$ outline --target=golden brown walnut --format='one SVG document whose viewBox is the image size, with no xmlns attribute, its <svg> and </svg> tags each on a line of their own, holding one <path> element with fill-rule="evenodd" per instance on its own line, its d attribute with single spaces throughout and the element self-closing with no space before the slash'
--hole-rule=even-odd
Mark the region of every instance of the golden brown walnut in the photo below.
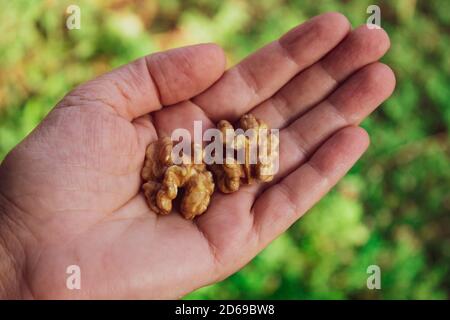
<svg viewBox="0 0 450 320">
<path fill-rule="evenodd" d="M 273 135 L 268 126 L 264 121 L 258 119 L 249 113 L 240 118 L 240 127 L 245 131 L 251 129 L 255 130 L 251 140 L 249 138 L 246 147 L 246 153 L 245 170 L 247 179 L 246 183 L 251 184 L 255 179 L 262 182 L 270 182 L 273 178 L 274 161 L 278 154 L 277 152 L 278 148 L 278 140 L 277 136 Z M 249 164 L 250 145 L 258 147 L 259 156 L 265 156 L 265 161 L 264 162 L 258 157 L 257 164 Z"/>
<path fill-rule="evenodd" d="M 196 216 L 205 212 L 209 204 L 210 198 L 214 190 L 214 184 L 211 172 L 207 171 L 204 165 L 184 164 L 170 166 L 165 173 L 163 182 L 156 196 L 156 205 L 166 214 L 170 212 L 172 208 L 172 202 L 177 196 L 179 188 L 184 188 L 184 194 L 181 203 L 180 211 L 186 219 L 192 219 Z"/>
<path fill-rule="evenodd" d="M 156 180 L 161 178 L 168 167 L 173 164 L 172 159 L 172 150 L 173 144 L 170 137 L 164 137 L 149 144 L 146 150 L 146 159 L 141 174 L 143 180 L 147 181 L 152 180 Z"/>
<path fill-rule="evenodd" d="M 159 214 L 167 214 L 159 208 L 156 204 L 156 195 L 158 191 L 161 187 L 161 184 L 157 182 L 153 181 L 146 181 L 142 186 L 147 203 L 149 206 L 151 210 Z"/>
<path fill-rule="evenodd" d="M 271 181 L 273 178 L 274 161 L 278 155 L 278 138 L 271 133 L 267 124 L 250 114 L 243 115 L 239 122 L 239 126 L 244 132 L 250 129 L 254 130 L 250 136 L 239 134 L 235 135 L 235 131 L 232 125 L 228 121 L 224 120 L 220 121 L 217 126 L 222 135 L 222 143 L 227 145 L 238 151 L 240 150 L 244 152 L 244 161 L 240 163 L 237 160 L 228 158 L 223 164 L 215 164 L 208 166 L 214 174 L 217 186 L 223 193 L 231 193 L 237 191 L 242 184 L 251 184 L 256 181 L 265 182 Z M 261 161 L 259 157 L 256 159 L 251 159 L 251 151 L 254 151 L 257 157 L 259 152 L 264 152 L 265 161 Z M 256 163 L 251 163 L 251 160 L 257 160 Z M 252 148 L 257 148 L 256 150 L 252 150 Z"/>
<path fill-rule="evenodd" d="M 194 153 L 190 159 L 184 156 L 181 165 L 174 165 L 171 157 L 172 147 L 172 141 L 168 138 L 162 138 L 149 145 L 147 149 L 145 165 L 141 174 L 144 180 L 148 180 L 143 185 L 144 194 L 151 209 L 157 213 L 165 215 L 172 211 L 172 201 L 177 197 L 179 188 L 184 188 L 184 192 L 181 201 L 180 211 L 186 219 L 191 219 L 205 212 L 209 204 L 210 198 L 214 190 L 214 183 L 211 172 L 207 170 L 205 164 L 197 164 L 193 163 Z"/>
<path fill-rule="evenodd" d="M 212 173 L 206 170 L 198 173 L 194 178 L 189 179 L 186 183 L 184 187 L 185 193 L 181 203 L 181 211 L 185 218 L 191 220 L 205 212 L 207 210 L 210 200 L 210 198 L 214 191 L 214 183 Z"/>
<path fill-rule="evenodd" d="M 141 177 L 145 182 L 142 187 L 149 206 L 152 210 L 160 214 L 165 214 L 165 212 L 156 205 L 156 196 L 157 192 L 161 187 L 161 183 L 159 182 L 162 178 L 166 170 L 172 163 L 172 159 L 171 155 L 172 149 L 172 140 L 168 137 L 164 137 L 149 144 L 146 150 L 146 157 L 143 168 L 141 172 Z"/>
<path fill-rule="evenodd" d="M 255 169 L 255 175 L 258 180 L 262 182 L 268 182 L 274 179 L 274 171 L 275 161 L 276 157 L 278 157 L 278 147 L 279 141 L 277 136 L 273 135 L 269 132 L 266 138 L 261 141 L 260 137 L 259 145 L 263 150 L 267 150 L 266 158 L 265 162 L 259 161 Z"/>
<path fill-rule="evenodd" d="M 227 143 L 227 144 L 231 146 L 233 142 L 234 134 L 234 129 L 231 123 L 226 120 L 222 120 L 217 124 L 217 128 L 221 133 L 221 139 L 223 144 Z"/>
<path fill-rule="evenodd" d="M 234 192 L 238 190 L 240 185 L 240 179 L 242 175 L 242 169 L 240 164 L 233 158 L 225 158 L 223 164 L 211 164 L 208 168 L 213 172 L 215 179 L 217 185 L 220 191 L 224 193 L 230 193 Z M 223 153 L 226 154 L 226 150 L 225 145 L 229 145 L 232 149 L 237 147 L 237 142 L 235 139 L 235 132 L 234 128 L 231 123 L 226 120 L 222 120 L 218 122 L 217 127 L 221 134 L 221 142 L 223 146 Z"/>
<path fill-rule="evenodd" d="M 240 180 L 243 175 L 242 166 L 234 158 L 230 158 L 224 161 L 224 164 L 212 164 L 209 168 L 214 174 L 216 178 L 217 188 L 224 193 L 230 193 L 234 192 L 238 190 L 240 186 Z"/>
</svg>

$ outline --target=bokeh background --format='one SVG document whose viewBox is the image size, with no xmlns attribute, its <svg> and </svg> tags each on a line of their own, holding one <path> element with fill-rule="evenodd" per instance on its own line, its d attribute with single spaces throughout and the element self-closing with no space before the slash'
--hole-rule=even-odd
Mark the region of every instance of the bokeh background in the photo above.
<svg viewBox="0 0 450 320">
<path fill-rule="evenodd" d="M 216 42 L 225 48 L 230 66 L 263 44 L 276 38 L 294 26 L 317 14 L 332 10 L 340 11 L 348 16 L 354 27 L 365 22 L 368 16 L 366 9 L 371 4 L 380 5 L 382 12 L 382 25 L 391 36 L 392 48 L 384 59 L 396 72 L 398 85 L 393 97 L 362 124 L 371 135 L 372 144 L 368 152 L 330 194 L 243 269 L 225 281 L 196 291 L 185 298 L 302 299 L 367 299 L 448 299 L 450 294 L 450 163 L 449 140 L 450 110 L 450 0 L 398 0 L 386 1 L 364 0 L 345 1 L 295 0 L 230 0 L 163 0 L 159 1 L 101 0 L 72 1 L 0 0 L 0 159 L 35 127 L 58 100 L 77 84 L 148 53 L 179 46 L 201 42 Z M 66 9 L 72 3 L 81 7 L 81 29 L 69 31 L 65 28 Z M 373 264 L 380 265 L 382 274 L 382 290 L 367 290 L 367 267 Z"/>
</svg>

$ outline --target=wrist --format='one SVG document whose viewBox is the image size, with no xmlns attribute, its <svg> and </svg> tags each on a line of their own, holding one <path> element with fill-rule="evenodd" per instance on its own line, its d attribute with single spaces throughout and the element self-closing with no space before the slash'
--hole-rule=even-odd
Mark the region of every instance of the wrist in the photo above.
<svg viewBox="0 0 450 320">
<path fill-rule="evenodd" d="M 23 291 L 24 288 L 23 273 L 25 258 L 24 250 L 14 223 L 11 218 L 12 210 L 5 199 L 0 192 L 0 299 L 20 299 L 24 297 Z"/>
</svg>

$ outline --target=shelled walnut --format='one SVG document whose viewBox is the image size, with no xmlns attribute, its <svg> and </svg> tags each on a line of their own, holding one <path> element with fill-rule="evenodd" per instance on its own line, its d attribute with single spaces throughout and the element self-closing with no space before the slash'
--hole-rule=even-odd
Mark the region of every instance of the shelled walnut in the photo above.
<svg viewBox="0 0 450 320">
<path fill-rule="evenodd" d="M 244 155 L 244 161 L 238 161 L 237 159 L 226 157 L 223 164 L 213 164 L 209 166 L 210 170 L 214 173 L 217 185 L 220 190 L 225 193 L 231 193 L 237 191 L 242 184 L 251 184 L 256 181 L 263 182 L 270 182 L 273 178 L 274 160 L 278 155 L 278 138 L 271 133 L 267 124 L 250 114 L 243 115 L 239 122 L 239 127 L 244 131 L 251 129 L 253 134 L 249 136 L 242 134 L 236 134 L 232 125 L 228 121 L 223 120 L 218 123 L 217 128 L 221 133 L 221 142 L 225 145 L 227 145 L 236 150 L 236 154 L 241 151 Z M 267 161 L 263 162 L 257 156 L 255 163 L 251 163 L 251 148 L 256 146 L 259 153 L 262 151 L 266 152 Z"/>
<path fill-rule="evenodd" d="M 154 212 L 164 215 L 170 213 L 172 209 L 172 202 L 177 196 L 180 188 L 184 189 L 181 201 L 180 211 L 186 219 L 191 219 L 205 212 L 209 204 L 210 198 L 214 190 L 214 183 L 212 175 L 206 168 L 205 164 L 195 164 L 193 158 L 189 159 L 183 155 L 182 163 L 178 165 L 173 164 L 172 157 L 172 141 L 168 138 L 162 138 L 152 143 L 147 147 L 145 164 L 141 174 L 142 178 L 146 181 L 142 187 L 149 206 Z"/>
<path fill-rule="evenodd" d="M 234 192 L 238 190 L 240 186 L 240 181 L 243 175 L 242 165 L 237 162 L 234 158 L 229 158 L 227 162 L 227 160 L 222 164 L 213 164 L 208 167 L 214 174 L 216 179 L 216 183 L 220 191 L 224 193 L 230 193 Z"/>
<path fill-rule="evenodd" d="M 267 162 L 262 162 L 259 158 L 256 164 L 249 164 L 247 160 L 247 152 L 246 155 L 246 169 L 247 183 L 251 184 L 255 179 L 261 182 L 268 182 L 272 180 L 274 176 L 274 160 L 278 155 L 278 143 L 279 145 L 278 137 L 272 134 L 267 124 L 263 121 L 256 118 L 250 114 L 246 114 L 239 120 L 240 126 L 243 130 L 253 129 L 255 133 L 253 137 L 260 153 L 263 151 L 267 152 Z M 246 140 L 249 145 L 251 141 Z M 248 145 L 245 150 L 248 151 Z"/>
<path fill-rule="evenodd" d="M 225 193 L 231 193 L 237 191 L 240 185 L 240 181 L 244 176 L 243 166 L 233 157 L 229 157 L 225 156 L 222 163 L 215 163 L 207 167 L 214 173 L 219 190 Z M 223 153 L 226 154 L 225 146 L 227 145 L 234 149 L 242 148 L 243 145 L 242 140 L 238 140 L 235 136 L 235 131 L 231 123 L 226 120 L 222 120 L 218 123 L 217 128 L 221 134 L 221 141 L 223 148 Z"/>
</svg>

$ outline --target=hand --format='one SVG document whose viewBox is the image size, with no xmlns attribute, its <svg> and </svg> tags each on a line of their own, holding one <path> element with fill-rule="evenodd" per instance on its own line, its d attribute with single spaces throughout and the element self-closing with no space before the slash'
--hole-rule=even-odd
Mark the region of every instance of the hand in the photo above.
<svg viewBox="0 0 450 320">
<path fill-rule="evenodd" d="M 0 255 L 4 262 L 0 270 L 0 293 L 5 297 L 44 298 L 177 298 L 205 285 L 221 280 L 238 270 L 300 217 L 338 181 L 364 152 L 369 143 L 367 133 L 357 125 L 393 92 L 395 81 L 393 71 L 377 61 L 389 48 L 389 38 L 383 30 L 369 30 L 365 25 L 351 32 L 347 18 L 331 12 L 312 19 L 251 55 L 224 73 L 225 57 L 219 46 L 208 44 L 181 48 L 147 56 L 82 85 L 70 93 L 53 109 L 39 126 L 7 156 L 0 168 L 0 241 Z M 149 210 L 142 193 L 140 175 L 146 146 L 161 135 L 177 128 L 193 130 L 193 120 L 202 120 L 205 129 L 221 119 L 235 120 L 248 111 L 264 120 L 273 128 L 280 128 L 280 169 L 274 182 L 262 190 L 260 185 L 248 186 L 231 195 L 215 193 L 207 212 L 193 221 L 187 221 L 174 212 L 167 216 L 159 216 Z M 81 290 L 66 289 L 66 267 L 77 264 L 81 269 Z"/>
</svg>

